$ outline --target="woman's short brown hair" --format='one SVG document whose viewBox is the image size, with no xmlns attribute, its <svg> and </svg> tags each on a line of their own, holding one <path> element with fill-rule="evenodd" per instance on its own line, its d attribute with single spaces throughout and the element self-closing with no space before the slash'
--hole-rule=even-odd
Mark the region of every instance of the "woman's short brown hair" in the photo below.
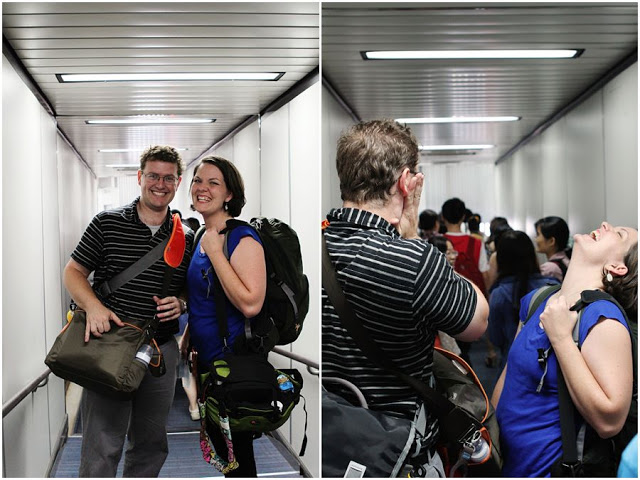
<svg viewBox="0 0 640 480">
<path fill-rule="evenodd" d="M 376 120 L 356 124 L 343 133 L 338 141 L 336 163 L 340 184 L 342 200 L 360 203 L 379 200 L 385 201 L 403 169 L 408 168 L 412 171 L 416 171 L 419 155 L 418 141 L 408 128 L 392 120 Z"/>
<path fill-rule="evenodd" d="M 624 258 L 624 263 L 628 270 L 624 276 L 613 276 L 612 282 L 606 281 L 606 270 L 603 274 L 603 280 L 604 290 L 615 298 L 625 310 L 630 319 L 637 319 L 638 285 L 638 245 L 637 241 L 627 252 Z"/>
<path fill-rule="evenodd" d="M 198 170 L 202 164 L 209 164 L 219 168 L 223 176 L 227 188 L 232 194 L 232 199 L 226 204 L 228 213 L 233 217 L 239 216 L 246 202 L 244 191 L 244 183 L 241 175 L 233 163 L 221 157 L 211 156 L 207 156 L 201 160 L 194 170 L 193 176 L 194 178 Z M 190 208 L 194 209 L 192 204 Z M 191 183 L 193 184 L 193 177 Z"/>
</svg>

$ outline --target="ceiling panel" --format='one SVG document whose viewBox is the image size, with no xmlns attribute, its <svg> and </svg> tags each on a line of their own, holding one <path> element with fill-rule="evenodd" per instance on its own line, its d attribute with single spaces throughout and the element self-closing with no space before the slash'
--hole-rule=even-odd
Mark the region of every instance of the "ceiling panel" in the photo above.
<svg viewBox="0 0 640 480">
<path fill-rule="evenodd" d="M 98 177 L 120 174 L 106 164 L 137 163 L 138 153 L 129 154 L 99 153 L 98 148 L 143 148 L 152 144 L 168 144 L 189 149 L 181 153 L 187 164 L 247 118 L 258 114 L 319 66 L 319 4 L 312 2 L 233 2 L 182 3 L 177 2 L 139 3 L 117 2 L 3 2 L 3 36 L 54 109 L 59 126 Z M 283 76 L 277 81 L 173 81 L 60 83 L 55 74 L 74 73 L 170 73 L 251 72 L 283 72 Z M 88 126 L 84 121 L 99 118 L 117 118 L 139 115 L 164 115 L 215 118 L 215 123 L 197 126 Z"/>
<path fill-rule="evenodd" d="M 584 92 L 613 68 L 630 57 L 637 57 L 637 3 L 532 3 L 411 2 L 372 3 L 322 2 L 322 75 L 362 120 L 383 118 L 513 115 L 522 117 L 518 122 L 444 125 L 412 125 L 421 145 L 464 144 L 493 144 L 495 148 L 470 155 L 423 154 L 422 161 L 429 163 L 460 161 L 494 162 L 544 122 Z M 577 48 L 585 50 L 579 58 L 564 60 L 362 60 L 361 51 L 373 50 L 526 49 Z"/>
</svg>

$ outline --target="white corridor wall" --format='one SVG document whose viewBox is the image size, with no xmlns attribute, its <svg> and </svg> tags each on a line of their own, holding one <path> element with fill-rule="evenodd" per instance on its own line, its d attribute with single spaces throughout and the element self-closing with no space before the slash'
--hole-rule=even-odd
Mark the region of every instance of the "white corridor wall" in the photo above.
<svg viewBox="0 0 640 480">
<path fill-rule="evenodd" d="M 513 156 L 497 166 L 496 191 L 500 213 L 507 218 L 514 228 L 524 230 L 531 236 L 535 234 L 533 224 L 541 217 L 553 215 L 566 219 L 572 234 L 591 231 L 604 219 L 613 224 L 638 227 L 638 87 L 636 63 L 620 74 L 576 108 L 518 151 Z"/>
<path fill-rule="evenodd" d="M 61 238 L 61 221 L 76 225 L 87 222 L 86 211 L 95 208 L 95 197 L 87 194 L 96 189 L 91 176 L 60 144 L 54 119 L 47 114 L 3 55 L 2 107 L 3 111 L 2 152 L 3 163 L 2 274 L 2 395 L 4 403 L 45 370 L 44 357 L 62 326 L 65 308 L 61 277 L 64 255 L 73 238 Z M 48 384 L 30 395 L 3 419 L 3 475 L 10 477 L 42 477 L 46 474 L 51 454 L 55 449 L 65 421 L 64 384 L 58 377 L 50 376 Z M 59 147 L 64 152 L 59 160 L 57 153 Z M 59 184 L 59 176 L 68 180 Z"/>
</svg>

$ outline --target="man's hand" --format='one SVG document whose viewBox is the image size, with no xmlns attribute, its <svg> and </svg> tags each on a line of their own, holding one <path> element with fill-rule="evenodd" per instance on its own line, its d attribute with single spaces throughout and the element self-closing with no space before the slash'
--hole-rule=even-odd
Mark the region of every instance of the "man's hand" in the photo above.
<svg viewBox="0 0 640 480">
<path fill-rule="evenodd" d="M 180 300 L 176 297 L 172 296 L 161 298 L 157 296 L 153 296 L 153 300 L 157 303 L 157 316 L 160 320 L 160 322 L 164 322 L 172 320 L 178 319 L 182 313 L 182 308 Z"/>
<path fill-rule="evenodd" d="M 395 219 L 391 222 L 404 238 L 419 238 L 417 234 L 419 218 L 419 208 L 421 195 L 424 182 L 424 176 L 422 173 L 412 174 L 409 171 L 408 175 L 411 175 L 407 183 L 404 198 L 402 214 L 400 219 Z"/>
<path fill-rule="evenodd" d="M 103 333 L 110 331 L 111 327 L 110 322 L 113 321 L 118 326 L 122 327 L 124 324 L 113 311 L 110 310 L 100 303 L 98 302 L 96 306 L 86 311 L 86 316 L 85 343 L 89 342 L 91 334 L 100 339 Z"/>
</svg>

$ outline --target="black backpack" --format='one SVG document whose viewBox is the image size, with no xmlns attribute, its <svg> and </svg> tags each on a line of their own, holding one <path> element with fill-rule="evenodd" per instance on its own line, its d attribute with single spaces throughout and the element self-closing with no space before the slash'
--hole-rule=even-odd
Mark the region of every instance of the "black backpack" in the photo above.
<svg viewBox="0 0 640 480">
<path fill-rule="evenodd" d="M 250 323 L 250 330 L 245 329 L 246 335 L 238 339 L 233 349 L 237 351 L 247 348 L 259 351 L 269 351 L 276 345 L 286 345 L 296 340 L 301 332 L 304 320 L 309 308 L 309 286 L 307 277 L 303 272 L 300 244 L 296 233 L 289 225 L 275 218 L 256 217 L 251 219 L 249 223 L 234 219 L 227 221 L 227 227 L 222 231 L 225 235 L 224 254 L 229 259 L 227 246 L 228 234 L 234 228 L 242 225 L 252 227 L 258 233 L 264 249 L 267 274 L 267 284 L 265 300 L 262 310 Z M 194 240 L 194 249 L 207 228 L 203 225 L 198 231 Z"/>
<path fill-rule="evenodd" d="M 637 366 L 637 341 L 638 329 L 637 320 L 629 321 L 625 310 L 611 295 L 599 290 L 586 290 L 581 293 L 581 299 L 571 309 L 578 312 L 578 318 L 573 331 L 573 339 L 576 345 L 581 348 L 579 341 L 579 327 L 583 308 L 598 300 L 607 300 L 618 306 L 630 328 L 633 362 L 633 382 L 632 399 L 629 412 L 622 430 L 612 438 L 602 439 L 585 421 L 577 430 L 574 418 L 576 412 L 561 374 L 558 368 L 558 384 L 563 442 L 563 454 L 553 467 L 551 473 L 552 477 L 615 477 L 623 450 L 629 442 L 638 432 L 637 415 L 638 411 Z M 559 284 L 539 288 L 531 298 L 524 323 L 526 323 L 543 301 L 561 288 Z"/>
</svg>

